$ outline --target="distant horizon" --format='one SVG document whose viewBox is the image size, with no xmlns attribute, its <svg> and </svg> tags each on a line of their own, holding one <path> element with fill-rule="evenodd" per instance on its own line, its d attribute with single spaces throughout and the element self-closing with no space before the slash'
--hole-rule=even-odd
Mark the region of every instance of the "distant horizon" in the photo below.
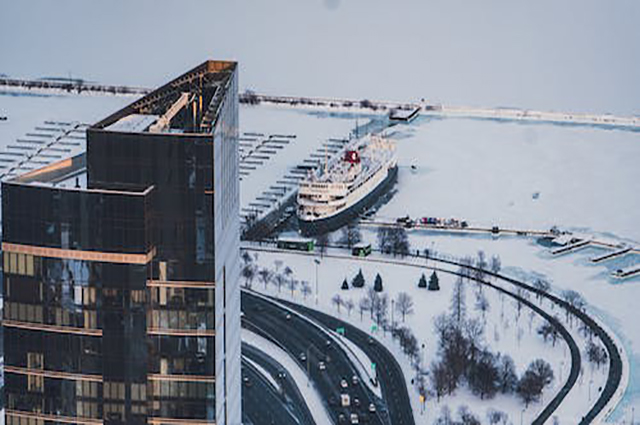
<svg viewBox="0 0 640 425">
<path fill-rule="evenodd" d="M 240 62 L 240 88 L 271 94 L 415 101 L 424 98 L 441 103 L 626 114 L 640 114 L 640 88 L 635 82 L 640 70 L 638 57 L 640 34 L 640 3 L 625 1 L 613 5 L 592 1 L 586 2 L 518 4 L 498 1 L 467 5 L 462 15 L 458 5 L 411 1 L 394 4 L 380 2 L 321 0 L 302 3 L 291 0 L 280 0 L 266 4 L 255 0 L 213 3 L 195 0 L 179 6 L 166 0 L 128 2 L 88 3 L 71 0 L 56 1 L 29 0 L 5 4 L 0 21 L 0 37 L 11 42 L 0 45 L 0 72 L 15 77 L 70 77 L 110 84 L 138 85 L 151 87 L 208 58 L 232 59 Z"/>
</svg>

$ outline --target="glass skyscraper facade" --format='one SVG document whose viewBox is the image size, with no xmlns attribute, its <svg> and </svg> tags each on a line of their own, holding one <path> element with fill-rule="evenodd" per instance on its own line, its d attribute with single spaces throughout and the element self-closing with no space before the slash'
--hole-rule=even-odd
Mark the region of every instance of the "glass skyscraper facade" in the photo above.
<svg viewBox="0 0 640 425">
<path fill-rule="evenodd" d="M 208 61 L 87 129 L 87 153 L 3 182 L 3 210 L 5 393 L 8 424 L 241 424 L 238 172 L 238 127 L 237 66 L 234 62 Z"/>
</svg>

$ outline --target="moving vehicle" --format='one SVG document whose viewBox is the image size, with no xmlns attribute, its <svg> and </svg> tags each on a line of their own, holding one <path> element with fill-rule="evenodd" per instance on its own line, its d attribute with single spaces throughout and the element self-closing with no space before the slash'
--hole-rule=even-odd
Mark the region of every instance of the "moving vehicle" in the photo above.
<svg viewBox="0 0 640 425">
<path fill-rule="evenodd" d="M 372 248 L 371 244 L 362 242 L 353 246 L 352 251 L 352 255 L 354 256 L 361 257 L 365 257 L 371 254 L 372 250 Z"/>
<path fill-rule="evenodd" d="M 344 407 L 349 407 L 351 404 L 351 400 L 349 394 L 341 394 L 341 406 Z"/>
<path fill-rule="evenodd" d="M 279 249 L 283 249 L 303 251 L 312 252 L 315 248 L 315 243 L 314 239 L 297 237 L 280 237 L 277 241 L 277 246 Z"/>
</svg>

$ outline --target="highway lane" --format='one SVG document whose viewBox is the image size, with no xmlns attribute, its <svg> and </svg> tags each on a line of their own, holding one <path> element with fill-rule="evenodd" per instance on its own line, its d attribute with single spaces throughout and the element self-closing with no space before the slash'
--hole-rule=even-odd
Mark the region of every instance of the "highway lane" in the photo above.
<svg viewBox="0 0 640 425">
<path fill-rule="evenodd" d="M 279 402 L 283 404 L 291 414 L 301 424 L 314 424 L 315 422 L 304 398 L 291 376 L 277 361 L 256 348 L 243 342 L 242 349 L 243 358 L 252 361 L 257 364 L 265 371 L 272 376 L 279 386 L 278 390 Z M 258 396 L 247 398 L 247 402 L 254 403 L 260 403 L 259 393 Z"/>
<path fill-rule="evenodd" d="M 330 415 L 335 423 L 348 423 L 351 413 L 356 413 L 361 421 L 373 424 L 389 424 L 377 414 L 368 414 L 368 407 L 370 403 L 383 407 L 382 403 L 363 382 L 356 369 L 345 352 L 332 339 L 316 326 L 272 302 L 245 291 L 242 291 L 243 326 L 273 340 L 284 350 L 288 352 L 303 369 L 308 371 L 312 382 L 325 402 Z M 351 403 L 350 407 L 341 407 L 341 394 L 349 395 Z M 327 370 L 320 370 L 318 362 L 324 362 Z M 341 380 L 346 380 L 347 388 L 341 388 Z M 309 358 L 304 361 L 301 357 L 302 353 Z M 354 384 L 352 377 L 358 377 L 358 382 Z M 359 406 L 355 406 L 357 398 Z"/>
<path fill-rule="evenodd" d="M 256 425 L 299 425 L 306 422 L 301 422 L 286 408 L 280 395 L 260 372 L 250 363 L 243 359 L 242 364 L 243 388 L 243 410 L 244 422 Z M 244 382 L 246 377 L 249 379 L 248 383 Z"/>
<path fill-rule="evenodd" d="M 406 384 L 402 370 L 395 358 L 382 344 L 358 328 L 332 316 L 304 306 L 288 302 L 282 302 L 305 315 L 311 317 L 329 329 L 335 329 L 342 326 L 345 330 L 345 337 L 357 345 L 376 365 L 376 371 L 381 388 L 383 397 L 388 407 L 388 417 L 393 425 L 406 425 L 415 423 Z"/>
</svg>

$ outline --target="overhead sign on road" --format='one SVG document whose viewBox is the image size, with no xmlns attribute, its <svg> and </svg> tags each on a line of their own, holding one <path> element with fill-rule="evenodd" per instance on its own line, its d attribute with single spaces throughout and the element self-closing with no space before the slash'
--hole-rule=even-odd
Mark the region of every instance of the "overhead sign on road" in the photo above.
<svg viewBox="0 0 640 425">
<path fill-rule="evenodd" d="M 341 335 L 345 335 L 345 331 L 346 332 L 344 327 L 339 327 L 337 328 L 336 329 L 336 333 L 340 334 Z"/>
</svg>

